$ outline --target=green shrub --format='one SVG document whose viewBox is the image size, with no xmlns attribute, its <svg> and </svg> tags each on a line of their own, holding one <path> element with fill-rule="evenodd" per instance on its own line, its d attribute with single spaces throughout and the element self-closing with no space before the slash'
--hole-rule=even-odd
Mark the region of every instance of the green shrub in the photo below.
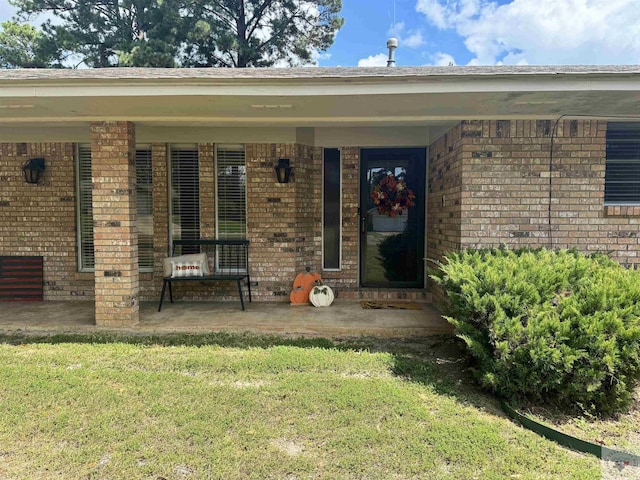
<svg viewBox="0 0 640 480">
<path fill-rule="evenodd" d="M 525 250 L 497 250 L 470 250 L 449 254 L 432 277 L 442 288 L 448 299 L 444 308 L 447 320 L 455 326 L 459 337 L 464 340 L 477 363 L 476 373 L 482 385 L 509 399 L 527 399 L 568 409 L 603 414 L 618 412 L 628 407 L 633 399 L 633 391 L 640 381 L 640 275 L 638 271 L 625 269 L 602 254 L 587 256 L 575 251 Z"/>
</svg>

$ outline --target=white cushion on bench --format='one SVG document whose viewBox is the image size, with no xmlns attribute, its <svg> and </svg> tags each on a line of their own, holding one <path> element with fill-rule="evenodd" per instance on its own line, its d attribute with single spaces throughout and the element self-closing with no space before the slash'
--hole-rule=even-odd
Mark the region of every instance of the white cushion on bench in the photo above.
<svg viewBox="0 0 640 480">
<path fill-rule="evenodd" d="M 210 275 L 210 271 L 206 252 L 198 254 L 190 254 L 172 257 L 165 257 L 163 266 L 164 268 L 164 277 L 168 277 L 172 276 L 172 262 L 178 263 L 195 262 L 202 262 L 202 271 L 204 276 Z"/>
</svg>

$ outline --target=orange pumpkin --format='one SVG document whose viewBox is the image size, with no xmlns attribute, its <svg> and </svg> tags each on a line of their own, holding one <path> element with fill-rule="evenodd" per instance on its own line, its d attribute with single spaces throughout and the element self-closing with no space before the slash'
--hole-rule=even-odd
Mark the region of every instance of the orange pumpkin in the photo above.
<svg viewBox="0 0 640 480">
<path fill-rule="evenodd" d="M 302 287 L 297 287 L 292 290 L 290 294 L 290 300 L 292 304 L 300 304 L 309 303 L 309 291 Z"/>
<path fill-rule="evenodd" d="M 297 288 L 302 287 L 303 282 L 303 278 L 306 273 L 298 273 L 294 280 L 293 284 L 293 288 Z"/>
<path fill-rule="evenodd" d="M 317 280 L 320 276 L 316 273 L 311 273 L 305 272 L 307 273 L 301 273 L 297 275 L 295 279 L 293 284 L 293 288 L 304 288 L 307 292 L 311 290 L 316 284 Z"/>
</svg>

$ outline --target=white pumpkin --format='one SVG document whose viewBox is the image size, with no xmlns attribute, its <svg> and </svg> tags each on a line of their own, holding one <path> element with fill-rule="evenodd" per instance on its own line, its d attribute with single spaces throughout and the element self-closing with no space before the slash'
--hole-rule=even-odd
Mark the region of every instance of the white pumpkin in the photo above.
<svg viewBox="0 0 640 480">
<path fill-rule="evenodd" d="M 321 285 L 319 286 L 315 286 L 311 291 L 309 295 L 309 299 L 315 307 L 323 307 L 331 305 L 334 299 L 334 294 L 331 288 L 325 285 Z"/>
</svg>

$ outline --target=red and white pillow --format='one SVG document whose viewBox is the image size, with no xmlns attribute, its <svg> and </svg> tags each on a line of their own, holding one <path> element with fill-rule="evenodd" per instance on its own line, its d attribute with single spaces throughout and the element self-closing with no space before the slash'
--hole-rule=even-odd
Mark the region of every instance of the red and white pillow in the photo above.
<svg viewBox="0 0 640 480">
<path fill-rule="evenodd" d="M 204 276 L 204 266 L 202 261 L 179 262 L 171 261 L 171 277 L 175 278 L 196 277 L 200 277 Z"/>
<path fill-rule="evenodd" d="M 208 260 L 206 253 L 202 253 L 200 254 L 191 254 L 173 257 L 165 257 L 164 262 L 164 277 L 171 277 L 175 276 L 173 273 L 173 268 L 172 263 L 181 263 L 198 262 L 202 262 L 202 275 L 197 276 L 206 276 L 210 275 L 210 272 Z"/>
</svg>

